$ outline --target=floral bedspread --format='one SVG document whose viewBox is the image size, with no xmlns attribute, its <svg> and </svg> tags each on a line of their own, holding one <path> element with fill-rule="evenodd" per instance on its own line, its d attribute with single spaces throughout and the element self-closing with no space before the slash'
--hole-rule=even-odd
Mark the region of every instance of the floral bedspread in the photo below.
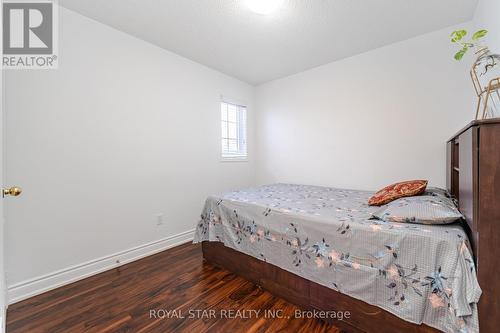
<svg viewBox="0 0 500 333">
<path fill-rule="evenodd" d="M 234 249 L 265 261 L 305 278 L 384 309 L 403 319 L 417 324 L 424 323 L 445 332 L 479 332 L 477 303 L 481 294 L 467 237 L 460 224 L 442 225 L 425 225 L 385 222 L 372 218 L 372 212 L 380 208 L 367 206 L 367 202 L 372 192 L 287 184 L 275 184 L 241 190 L 207 198 L 193 242 L 218 241 Z"/>
</svg>

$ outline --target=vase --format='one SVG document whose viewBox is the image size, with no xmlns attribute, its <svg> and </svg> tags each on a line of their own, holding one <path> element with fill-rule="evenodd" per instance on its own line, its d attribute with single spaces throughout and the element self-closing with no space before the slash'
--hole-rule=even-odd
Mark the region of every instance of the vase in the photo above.
<svg viewBox="0 0 500 333">
<path fill-rule="evenodd" d="M 479 47 L 476 52 L 477 58 L 472 69 L 471 74 L 475 89 L 479 99 L 478 111 L 475 119 L 489 117 L 500 117 L 500 55 L 491 52 L 488 47 Z"/>
<path fill-rule="evenodd" d="M 480 84 L 483 89 L 487 88 L 492 79 L 500 77 L 500 55 L 491 52 L 488 47 L 481 47 L 476 51 L 477 57 L 475 64 L 475 71 L 478 78 Z"/>
</svg>

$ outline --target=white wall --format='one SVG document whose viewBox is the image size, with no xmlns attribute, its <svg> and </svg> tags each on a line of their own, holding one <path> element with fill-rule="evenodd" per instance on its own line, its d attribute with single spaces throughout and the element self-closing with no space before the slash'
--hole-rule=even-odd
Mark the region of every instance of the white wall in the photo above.
<svg viewBox="0 0 500 333">
<path fill-rule="evenodd" d="M 258 141 L 258 183 L 283 182 L 328 185 L 345 188 L 376 189 L 391 182 L 409 179 L 429 179 L 432 185 L 445 186 L 445 141 L 474 117 L 473 89 L 468 74 L 469 63 L 453 61 L 453 55 L 456 51 L 449 41 L 449 35 L 457 26 L 398 43 L 262 85 L 256 89 Z"/>
<path fill-rule="evenodd" d="M 496 53 L 500 53 L 500 0 L 480 0 L 478 4 L 474 18 L 474 24 L 477 29 L 487 29 L 489 32 L 486 39 L 486 43 L 490 48 L 490 49 Z"/>
<path fill-rule="evenodd" d="M 62 269 L 193 229 L 208 194 L 254 183 L 253 120 L 253 87 L 60 7 L 60 66 L 58 70 L 9 71 L 5 73 L 5 97 L 7 134 L 6 171 L 7 184 L 19 185 L 25 190 L 21 197 L 9 201 L 6 209 L 7 282 L 10 287 Z M 250 162 L 220 162 L 220 94 L 249 103 L 250 149 Z M 164 213 L 164 226 L 156 226 L 158 213 Z"/>
</svg>

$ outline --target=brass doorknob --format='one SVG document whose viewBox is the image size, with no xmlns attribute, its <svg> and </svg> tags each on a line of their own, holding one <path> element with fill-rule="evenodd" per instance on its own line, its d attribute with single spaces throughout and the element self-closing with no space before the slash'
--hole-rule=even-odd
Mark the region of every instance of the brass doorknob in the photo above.
<svg viewBox="0 0 500 333">
<path fill-rule="evenodd" d="M 14 196 L 18 196 L 22 193 L 22 189 L 19 187 L 11 187 L 7 189 L 3 189 L 3 196 L 8 196 L 6 195 Z"/>
</svg>

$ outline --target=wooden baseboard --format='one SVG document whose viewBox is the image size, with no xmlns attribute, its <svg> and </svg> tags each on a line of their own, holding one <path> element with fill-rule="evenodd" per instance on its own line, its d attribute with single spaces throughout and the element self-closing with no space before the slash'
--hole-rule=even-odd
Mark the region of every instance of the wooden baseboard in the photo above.
<svg viewBox="0 0 500 333">
<path fill-rule="evenodd" d="M 59 287 L 69 284 L 88 277 L 120 266 L 145 257 L 193 240 L 195 230 L 194 229 L 132 248 L 107 256 L 99 258 L 38 277 L 19 283 L 7 287 L 7 294 L 8 304 L 12 304 Z"/>
</svg>

